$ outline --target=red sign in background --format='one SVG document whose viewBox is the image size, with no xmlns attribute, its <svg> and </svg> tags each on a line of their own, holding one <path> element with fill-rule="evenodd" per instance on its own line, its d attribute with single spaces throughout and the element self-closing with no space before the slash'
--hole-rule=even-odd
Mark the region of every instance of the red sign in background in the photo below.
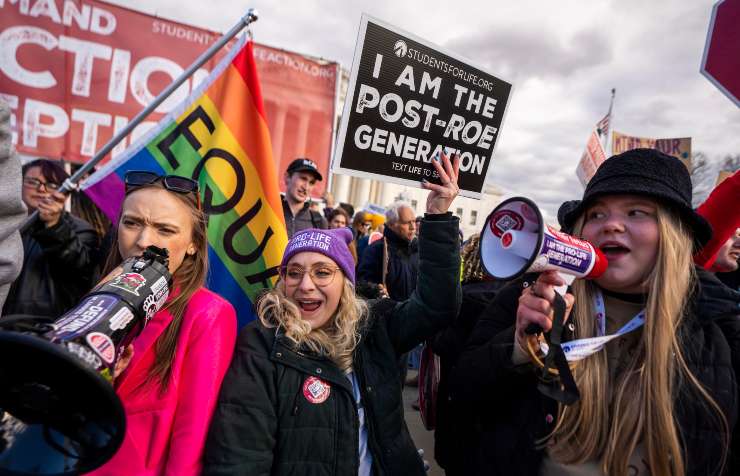
<svg viewBox="0 0 740 476">
<path fill-rule="evenodd" d="M 702 65 L 702 73 L 740 108 L 740 0 L 721 0 L 714 5 L 709 27 Z"/>
<path fill-rule="evenodd" d="M 216 33 L 93 0 L 39 0 L 17 1 L 0 0 L 0 97 L 10 104 L 15 147 L 26 155 L 85 162 L 119 130 L 219 37 Z M 274 154 L 281 172 L 294 157 L 312 157 L 324 175 L 328 174 L 334 120 L 338 64 L 316 60 L 299 54 L 255 44 L 255 52 Z M 151 127 L 205 78 L 224 52 L 220 52 L 184 84 L 112 152 L 114 156 Z M 313 191 L 318 196 L 324 191 L 324 182 Z"/>
</svg>

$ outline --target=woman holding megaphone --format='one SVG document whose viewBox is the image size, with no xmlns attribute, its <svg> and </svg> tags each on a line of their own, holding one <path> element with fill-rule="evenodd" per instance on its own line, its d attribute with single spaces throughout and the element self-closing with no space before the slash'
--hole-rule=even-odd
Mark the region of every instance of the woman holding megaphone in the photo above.
<svg viewBox="0 0 740 476">
<path fill-rule="evenodd" d="M 234 308 L 222 298 L 204 288 L 208 264 L 206 220 L 200 201 L 198 183 L 190 178 L 171 175 L 163 176 L 148 171 L 130 171 L 125 175 L 126 193 L 117 227 L 116 243 L 106 267 L 111 270 L 130 257 L 140 255 L 150 244 L 169 251 L 169 270 L 173 277 L 172 289 L 163 309 L 153 315 L 133 344 L 133 354 L 125 369 L 117 364 L 115 386 L 126 413 L 127 427 L 123 444 L 111 460 L 92 474 L 96 476 L 111 475 L 199 475 L 207 430 L 216 402 L 220 385 L 231 358 L 236 338 L 236 318 Z M 115 284 L 128 292 L 138 292 L 143 283 L 132 279 Z"/>
<path fill-rule="evenodd" d="M 557 287 L 566 282 L 553 271 L 542 273 L 532 286 L 523 287 L 520 280 L 504 289 L 483 315 L 458 363 L 451 397 L 461 403 L 475 402 L 481 406 L 481 445 L 473 450 L 471 474 L 540 475 L 701 475 L 728 474 L 738 445 L 730 440 L 738 411 L 737 373 L 740 369 L 740 318 L 734 297 L 714 277 L 692 265 L 692 251 L 711 238 L 711 226 L 691 209 L 691 182 L 686 168 L 676 159 L 651 149 L 636 149 L 608 159 L 596 172 L 579 203 L 571 203 L 560 215 L 563 227 L 600 249 L 610 262 L 607 270 L 595 280 L 576 280 L 564 297 L 566 321 L 560 340 L 581 399 L 569 405 L 556 402 L 542 391 L 541 357 L 547 353 L 544 340 L 530 334 L 537 325 L 546 333 L 552 330 Z"/>
</svg>

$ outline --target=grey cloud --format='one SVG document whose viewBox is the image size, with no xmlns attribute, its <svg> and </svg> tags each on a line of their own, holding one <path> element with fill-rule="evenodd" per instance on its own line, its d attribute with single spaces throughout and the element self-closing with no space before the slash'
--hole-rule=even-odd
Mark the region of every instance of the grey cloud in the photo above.
<svg viewBox="0 0 740 476">
<path fill-rule="evenodd" d="M 585 30 L 577 33 L 563 43 L 553 32 L 536 29 L 493 28 L 488 30 L 451 40 L 445 46 L 459 52 L 493 70 L 499 72 L 505 77 L 516 82 L 533 77 L 545 78 L 550 76 L 563 77 L 572 76 L 585 69 L 610 62 L 612 52 L 608 39 L 604 33 L 596 30 Z"/>
</svg>

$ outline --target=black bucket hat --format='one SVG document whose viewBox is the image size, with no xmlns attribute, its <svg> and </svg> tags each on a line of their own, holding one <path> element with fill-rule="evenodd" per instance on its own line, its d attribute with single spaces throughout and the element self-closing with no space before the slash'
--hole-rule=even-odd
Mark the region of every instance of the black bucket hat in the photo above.
<svg viewBox="0 0 740 476">
<path fill-rule="evenodd" d="M 581 201 L 570 201 L 563 204 L 558 212 L 558 220 L 563 229 L 572 230 L 577 218 L 582 215 L 594 199 L 600 196 L 619 194 L 635 194 L 653 198 L 677 211 L 683 220 L 692 230 L 696 250 L 705 245 L 712 238 L 712 227 L 704 218 L 695 212 L 691 205 L 692 185 L 688 171 L 680 160 L 653 149 L 640 148 L 628 151 L 611 157 L 600 166 L 587 186 Z"/>
</svg>

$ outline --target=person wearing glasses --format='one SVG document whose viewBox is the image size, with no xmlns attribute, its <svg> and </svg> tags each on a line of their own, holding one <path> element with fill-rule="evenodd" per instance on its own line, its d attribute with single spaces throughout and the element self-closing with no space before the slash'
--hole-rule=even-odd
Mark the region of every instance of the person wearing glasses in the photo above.
<svg viewBox="0 0 740 476">
<path fill-rule="evenodd" d="M 408 300 L 397 302 L 389 299 L 367 302 L 356 297 L 354 263 L 347 247 L 353 236 L 347 228 L 329 230 L 311 229 L 296 233 L 288 243 L 281 264 L 281 277 L 275 289 L 264 294 L 257 307 L 258 320 L 241 330 L 233 360 L 223 384 L 206 445 L 204 476 L 248 475 L 252 476 L 315 475 L 425 475 L 424 466 L 404 421 L 397 358 L 452 322 L 460 304 L 458 219 L 447 211 L 457 192 L 458 160 L 454 166 L 443 156 L 444 164 L 434 163 L 443 185 L 424 183 L 423 187 L 430 190 L 423 225 L 426 229 L 420 243 L 421 262 L 417 287 Z"/>
<path fill-rule="evenodd" d="M 170 295 L 163 309 L 154 315 L 133 343 L 133 354 L 126 368 L 116 377 L 115 386 L 126 412 L 127 424 L 124 442 L 114 457 L 92 475 L 168 475 L 187 476 L 200 474 L 204 443 L 221 382 L 231 359 L 236 338 L 236 317 L 234 308 L 224 299 L 204 287 L 208 266 L 208 253 L 205 215 L 200 205 L 198 183 L 188 178 L 176 176 L 160 176 L 152 172 L 130 171 L 125 176 L 126 192 L 117 226 L 116 244 L 109 255 L 106 271 L 111 271 L 128 258 L 139 255 L 151 244 L 169 251 L 169 270 L 174 278 Z"/>
<path fill-rule="evenodd" d="M 37 159 L 22 166 L 22 199 L 30 214 L 38 210 L 38 217 L 22 234 L 24 253 L 23 267 L 19 276 L 12 285 L 3 309 L 3 315 L 23 314 L 56 319 L 76 304 L 93 283 L 95 254 L 98 243 L 97 235 L 89 224 L 65 211 L 64 206 L 67 197 L 57 191 L 68 177 L 62 167 L 55 162 L 44 159 Z"/>
</svg>

